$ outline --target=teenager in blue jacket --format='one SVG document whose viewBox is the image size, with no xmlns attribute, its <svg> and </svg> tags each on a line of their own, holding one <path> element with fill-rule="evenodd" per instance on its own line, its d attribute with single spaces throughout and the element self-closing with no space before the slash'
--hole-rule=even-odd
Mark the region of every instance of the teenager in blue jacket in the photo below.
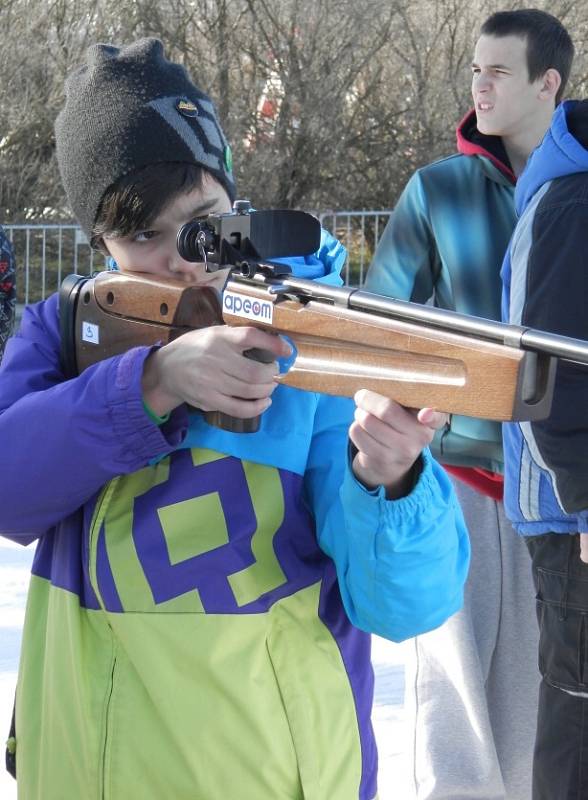
<svg viewBox="0 0 588 800">
<path fill-rule="evenodd" d="M 524 537 L 532 557 L 537 597 L 537 614 L 540 628 L 539 665 L 542 676 L 533 777 L 533 800 L 563 800 L 588 797 L 588 650 L 586 644 L 586 621 L 588 617 L 588 565 L 580 558 L 582 535 L 588 534 L 588 369 L 581 365 L 563 361 L 558 364 L 552 412 L 546 421 L 504 424 L 505 462 L 505 507 L 517 531 Z M 588 102 L 567 101 L 556 109 L 550 129 L 538 149 L 534 151 L 516 188 L 515 199 L 519 219 L 503 268 L 503 318 L 512 323 L 588 340 L 586 301 L 588 294 L 588 275 L 583 258 L 588 220 Z"/>
<path fill-rule="evenodd" d="M 188 333 L 163 347 L 136 347 L 87 368 L 78 378 L 63 380 L 56 296 L 26 311 L 19 333 L 9 343 L 0 375 L 0 430 L 15 491 L 0 510 L 0 531 L 19 541 L 38 539 L 25 624 L 17 693 L 15 749 L 20 798 L 28 800 L 201 798 L 370 800 L 376 796 L 376 752 L 370 718 L 373 690 L 369 631 L 398 640 L 437 625 L 460 607 L 469 549 L 463 521 L 450 484 L 425 447 L 446 416 L 427 409 L 415 414 L 376 394 L 361 391 L 353 402 L 276 385 L 277 363 L 260 364 L 242 356 L 252 346 L 288 356 L 287 342 L 253 327 L 216 326 Z M 145 39 L 123 48 L 96 44 L 66 86 L 66 104 L 56 123 L 57 154 L 69 202 L 92 242 L 111 255 L 122 272 L 149 274 L 222 289 L 228 269 L 211 274 L 177 255 L 178 227 L 195 217 L 230 211 L 234 193 L 230 153 L 210 100 L 193 85 L 183 68 L 166 60 L 159 40 Z M 293 268 L 318 280 L 339 281 L 342 246 L 326 236 L 318 253 Z M 245 418 L 263 414 L 258 434 L 234 434 L 210 426 L 188 406 Z"/>
</svg>

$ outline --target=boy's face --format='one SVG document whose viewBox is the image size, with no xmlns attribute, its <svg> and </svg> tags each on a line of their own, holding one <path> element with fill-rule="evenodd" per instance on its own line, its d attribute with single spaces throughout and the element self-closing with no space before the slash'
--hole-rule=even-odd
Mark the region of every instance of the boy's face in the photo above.
<svg viewBox="0 0 588 800">
<path fill-rule="evenodd" d="M 477 128 L 482 134 L 512 137 L 522 134 L 529 126 L 533 126 L 535 118 L 543 112 L 543 105 L 538 96 L 543 84 L 542 78 L 529 82 L 526 39 L 511 35 L 502 37 L 482 35 L 476 44 L 472 67 L 472 92 L 477 118 Z"/>
<path fill-rule="evenodd" d="M 206 216 L 211 213 L 226 213 L 231 211 L 231 204 L 228 196 L 221 184 L 209 175 L 205 175 L 201 189 L 194 189 L 173 199 L 148 228 L 123 237 L 109 238 L 105 236 L 103 240 L 108 252 L 114 258 L 121 272 L 150 274 L 158 277 L 185 281 L 186 283 L 212 286 L 220 291 L 224 287 L 229 269 L 223 269 L 207 274 L 203 263 L 185 261 L 178 253 L 176 243 L 177 233 L 181 226 L 197 217 Z"/>
</svg>

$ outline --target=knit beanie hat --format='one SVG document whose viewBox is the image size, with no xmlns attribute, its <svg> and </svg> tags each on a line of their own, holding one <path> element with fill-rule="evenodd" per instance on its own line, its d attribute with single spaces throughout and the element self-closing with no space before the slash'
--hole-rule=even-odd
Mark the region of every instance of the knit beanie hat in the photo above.
<svg viewBox="0 0 588 800">
<path fill-rule="evenodd" d="M 148 165 L 164 162 L 185 162 L 202 166 L 225 187 L 232 203 L 235 196 L 231 152 L 218 121 L 211 100 L 194 85 L 183 66 L 166 60 L 161 40 L 147 37 L 122 48 L 97 43 L 88 49 L 85 63 L 66 80 L 66 102 L 55 123 L 57 158 L 68 202 L 89 239 L 102 198 L 107 188 L 127 174 Z"/>
</svg>

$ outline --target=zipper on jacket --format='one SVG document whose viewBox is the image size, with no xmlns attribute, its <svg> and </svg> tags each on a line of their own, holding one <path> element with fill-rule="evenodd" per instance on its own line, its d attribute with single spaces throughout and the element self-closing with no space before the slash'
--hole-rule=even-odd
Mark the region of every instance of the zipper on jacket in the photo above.
<svg viewBox="0 0 588 800">
<path fill-rule="evenodd" d="M 100 796 L 101 800 L 106 800 L 110 792 L 107 792 L 106 785 L 108 770 L 107 765 L 111 734 L 111 718 L 115 676 L 117 665 L 116 643 L 106 609 L 99 588 L 97 572 L 97 542 L 107 509 L 115 487 L 119 478 L 115 478 L 105 486 L 98 497 L 89 528 L 88 557 L 88 570 L 90 581 L 104 615 L 105 621 L 111 635 L 112 651 L 112 659 L 109 684 L 107 688 L 106 702 L 104 712 L 104 732 L 101 756 L 101 783 Z"/>
<path fill-rule="evenodd" d="M 107 764 L 108 752 L 110 743 L 111 725 L 110 715 L 114 690 L 114 678 L 117 664 L 116 651 L 114 651 L 113 660 L 110 675 L 110 684 L 109 684 L 104 717 L 104 734 L 101 759 L 101 771 L 102 775 L 101 800 L 107 800 L 106 786 L 107 774 Z"/>
</svg>

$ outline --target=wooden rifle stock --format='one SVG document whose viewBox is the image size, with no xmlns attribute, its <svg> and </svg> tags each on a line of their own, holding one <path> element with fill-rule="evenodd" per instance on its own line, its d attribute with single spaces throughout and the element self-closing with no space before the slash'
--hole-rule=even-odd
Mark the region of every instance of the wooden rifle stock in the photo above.
<svg viewBox="0 0 588 800">
<path fill-rule="evenodd" d="M 72 275 L 63 283 L 61 304 L 64 362 L 70 375 L 79 373 L 93 363 L 141 344 L 166 343 L 190 330 L 216 324 L 255 325 L 288 337 L 295 349 L 289 370 L 278 377 L 279 382 L 302 389 L 336 395 L 351 396 L 362 387 L 381 393 L 410 408 L 432 407 L 441 411 L 494 420 L 535 420 L 547 417 L 550 412 L 557 356 L 588 363 L 588 343 L 395 300 L 352 289 L 331 287 L 312 281 L 259 274 L 252 278 L 231 274 L 221 299 L 215 290 L 142 276 L 106 271 L 89 280 Z"/>
</svg>

